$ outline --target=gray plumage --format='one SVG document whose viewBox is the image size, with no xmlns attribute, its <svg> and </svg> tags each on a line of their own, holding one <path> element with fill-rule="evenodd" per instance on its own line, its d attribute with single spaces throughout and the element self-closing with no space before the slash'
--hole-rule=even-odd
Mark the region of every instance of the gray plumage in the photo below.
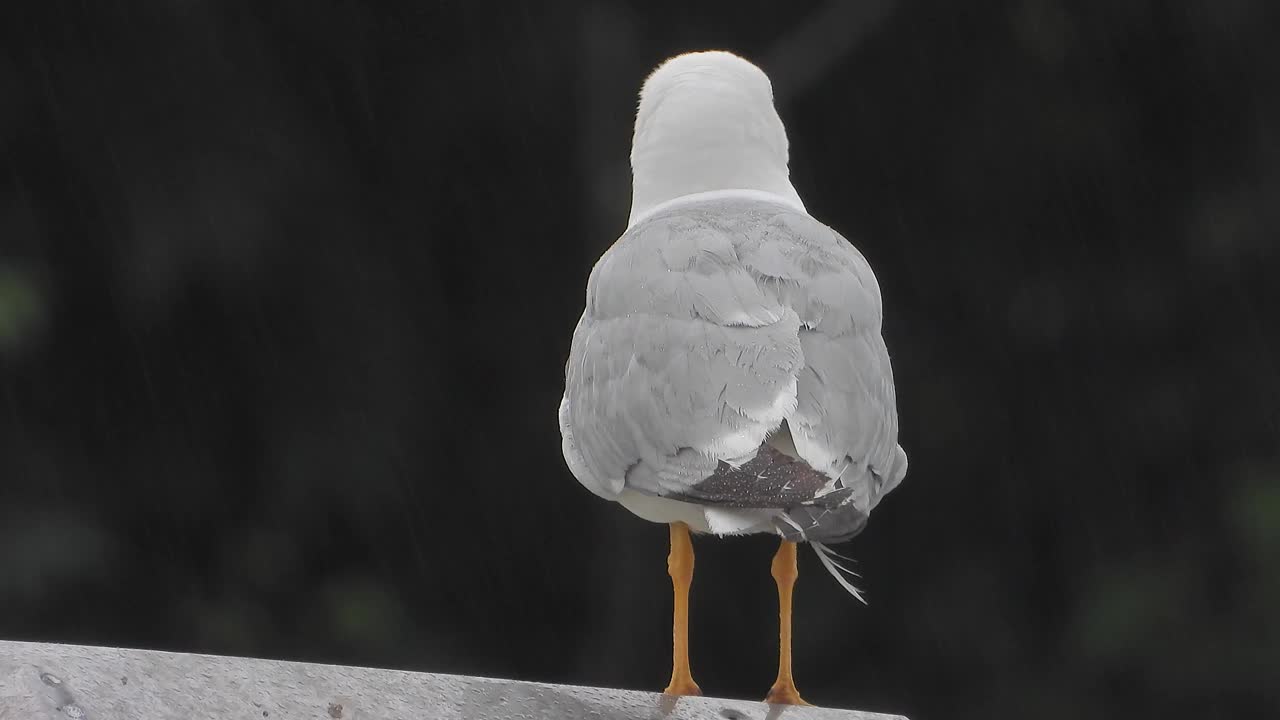
<svg viewBox="0 0 1280 720">
<path fill-rule="evenodd" d="M 663 207 L 634 223 L 600 259 L 589 278 L 585 310 L 574 332 L 560 414 L 565 458 L 579 482 L 606 499 L 657 498 L 703 510 L 707 521 L 694 529 L 720 533 L 773 531 L 791 540 L 839 542 L 860 531 L 873 507 L 905 476 L 908 460 L 897 442 L 898 422 L 890 359 L 881 333 L 882 314 L 880 288 L 867 261 L 848 241 L 792 204 L 752 193 L 708 193 Z"/>
</svg>

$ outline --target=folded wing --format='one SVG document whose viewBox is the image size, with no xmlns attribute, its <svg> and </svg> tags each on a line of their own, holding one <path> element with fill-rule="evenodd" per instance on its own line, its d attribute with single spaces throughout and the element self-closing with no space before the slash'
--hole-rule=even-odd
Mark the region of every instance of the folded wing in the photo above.
<svg viewBox="0 0 1280 720">
<path fill-rule="evenodd" d="M 800 211 L 760 200 L 723 198 L 661 212 L 631 228 L 596 264 L 589 282 L 586 308 L 573 337 L 561 414 L 565 456 L 575 475 L 589 490 L 613 499 L 624 489 L 706 505 L 781 509 L 814 530 L 838 506 L 865 515 L 906 473 L 905 455 L 897 445 L 897 417 L 889 357 L 880 333 L 882 304 L 876 279 L 862 255 L 835 232 Z"/>
</svg>

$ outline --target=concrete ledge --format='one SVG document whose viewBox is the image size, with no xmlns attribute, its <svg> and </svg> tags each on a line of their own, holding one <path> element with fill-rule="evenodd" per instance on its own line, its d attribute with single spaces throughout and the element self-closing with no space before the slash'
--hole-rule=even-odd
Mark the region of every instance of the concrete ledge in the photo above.
<svg viewBox="0 0 1280 720">
<path fill-rule="evenodd" d="M 906 720 L 895 716 L 818 708 L 799 708 L 711 698 L 675 698 L 654 693 L 522 682 L 474 677 L 254 659 L 69 645 L 0 641 L 0 720 L 168 720 L 206 718 L 213 720 L 386 720 L 398 719 L 533 720 L 538 718 L 608 720 L 694 720 Z"/>
</svg>

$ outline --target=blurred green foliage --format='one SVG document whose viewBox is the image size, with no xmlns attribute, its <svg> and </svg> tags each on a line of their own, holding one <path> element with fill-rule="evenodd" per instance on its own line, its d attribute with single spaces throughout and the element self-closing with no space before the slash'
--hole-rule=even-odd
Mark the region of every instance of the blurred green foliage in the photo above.
<svg viewBox="0 0 1280 720">
<path fill-rule="evenodd" d="M 44 298 L 31 275 L 0 258 L 0 352 L 15 351 L 32 337 L 45 321 L 46 309 Z"/>
</svg>

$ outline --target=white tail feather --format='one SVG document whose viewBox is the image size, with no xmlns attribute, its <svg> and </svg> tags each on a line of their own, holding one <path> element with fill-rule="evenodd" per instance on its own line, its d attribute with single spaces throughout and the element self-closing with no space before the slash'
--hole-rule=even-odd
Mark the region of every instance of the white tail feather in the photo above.
<svg viewBox="0 0 1280 720">
<path fill-rule="evenodd" d="M 819 559 L 827 570 L 845 590 L 862 603 L 868 604 L 862 593 L 845 578 L 841 571 L 855 577 L 859 577 L 857 573 L 853 572 L 834 562 L 829 555 L 833 555 L 848 560 L 830 550 L 827 546 L 821 543 L 811 541 L 810 543 Z"/>
<path fill-rule="evenodd" d="M 830 557 L 841 559 L 851 563 L 857 563 L 857 560 L 837 553 L 828 546 L 824 544 L 823 547 L 823 551 Z"/>
</svg>

